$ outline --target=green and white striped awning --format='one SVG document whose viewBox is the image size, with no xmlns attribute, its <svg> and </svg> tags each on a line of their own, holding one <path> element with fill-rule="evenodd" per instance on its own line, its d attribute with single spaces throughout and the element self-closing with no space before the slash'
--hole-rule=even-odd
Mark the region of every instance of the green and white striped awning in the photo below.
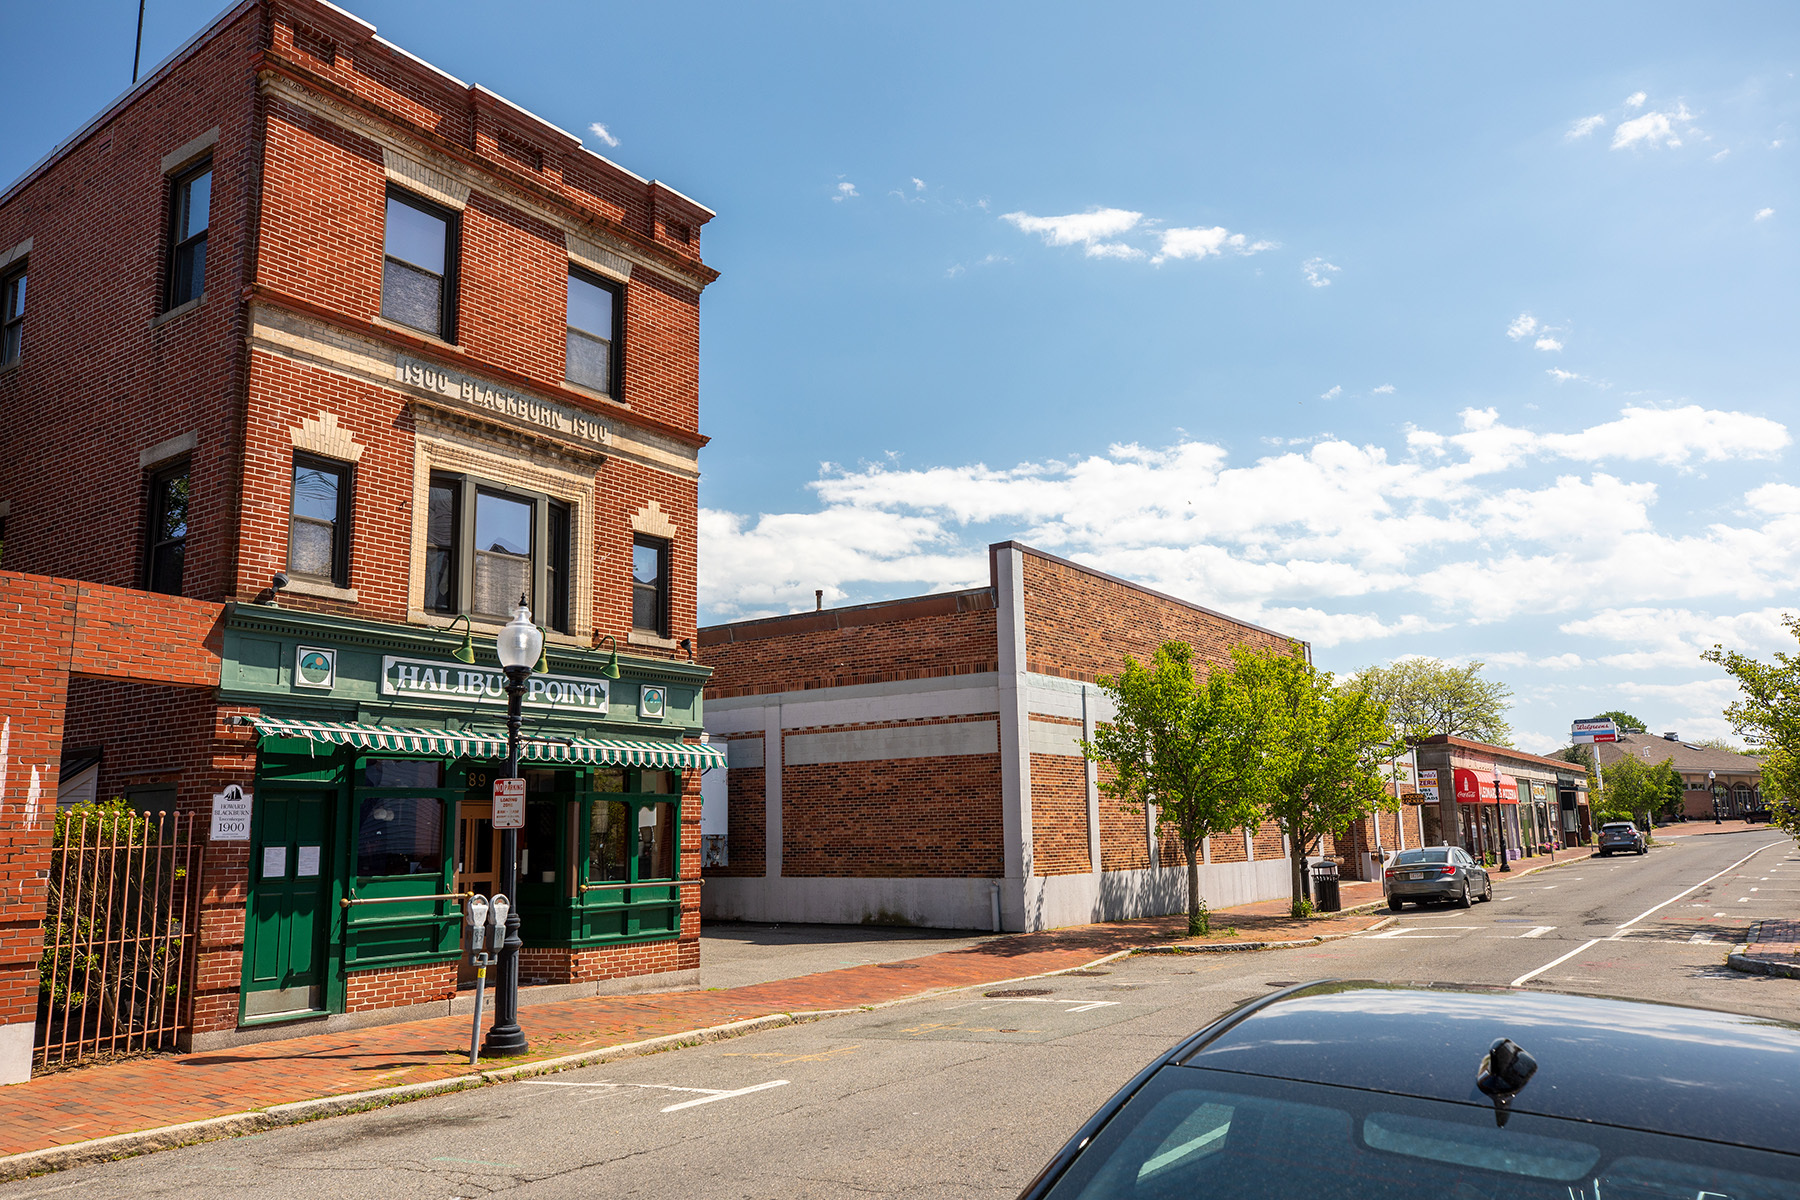
<svg viewBox="0 0 1800 1200">
<path fill-rule="evenodd" d="M 471 731 L 381 726 L 354 722 L 331 722 L 256 716 L 247 719 L 261 736 L 301 739 L 368 750 L 504 760 L 508 754 L 505 736 Z M 665 769 L 705 769 L 727 765 L 723 746 L 644 738 L 550 737 L 535 735 L 521 738 L 521 759 L 526 761 Z"/>
</svg>

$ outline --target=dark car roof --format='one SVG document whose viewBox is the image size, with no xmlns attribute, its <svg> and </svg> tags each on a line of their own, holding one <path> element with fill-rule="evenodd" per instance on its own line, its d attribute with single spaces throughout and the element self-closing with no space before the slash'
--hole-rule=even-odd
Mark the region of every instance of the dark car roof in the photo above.
<svg viewBox="0 0 1800 1200">
<path fill-rule="evenodd" d="M 1479 1062 L 1497 1038 L 1508 1037 L 1537 1058 L 1538 1072 L 1512 1102 L 1513 1110 L 1800 1152 L 1800 1025 L 1767 1018 L 1636 1001 L 1469 986 L 1325 982 L 1289 989 L 1227 1018 L 1176 1059 L 1186 1065 L 1459 1102 L 1492 1103 L 1475 1086 Z"/>
</svg>

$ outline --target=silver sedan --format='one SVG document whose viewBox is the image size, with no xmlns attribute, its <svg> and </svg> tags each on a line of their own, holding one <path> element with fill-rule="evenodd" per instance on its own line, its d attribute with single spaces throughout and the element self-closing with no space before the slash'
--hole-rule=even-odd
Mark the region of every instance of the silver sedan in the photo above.
<svg viewBox="0 0 1800 1200">
<path fill-rule="evenodd" d="M 1399 851 L 1388 860 L 1383 870 L 1383 892 L 1391 911 L 1400 911 L 1406 902 L 1449 901 L 1467 909 L 1475 900 L 1492 900 L 1492 883 L 1487 871 L 1460 847 L 1438 846 Z"/>
</svg>

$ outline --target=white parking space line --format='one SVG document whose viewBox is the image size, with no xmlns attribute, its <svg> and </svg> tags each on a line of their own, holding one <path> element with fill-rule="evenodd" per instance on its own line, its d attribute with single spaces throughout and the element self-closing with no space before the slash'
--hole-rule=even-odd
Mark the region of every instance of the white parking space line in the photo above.
<svg viewBox="0 0 1800 1200">
<path fill-rule="evenodd" d="M 1710 943 L 1714 940 L 1714 936 L 1710 933 L 1704 932 L 1698 932 L 1687 940 L 1692 944 L 1706 944 Z"/>
<path fill-rule="evenodd" d="M 1536 938 L 1554 930 L 1555 927 L 1542 927 L 1540 926 L 1519 935 L 1520 938 Z"/>
<path fill-rule="evenodd" d="M 742 1088 L 727 1090 L 656 1084 L 621 1083 L 606 1081 L 593 1081 L 530 1080 L 531 1085 L 592 1089 L 623 1089 L 658 1090 L 701 1094 L 699 1098 L 670 1105 L 661 1109 L 661 1113 L 668 1113 L 788 1085 L 790 1080 L 775 1080 Z"/>
<path fill-rule="evenodd" d="M 1597 943 L 1602 939 L 1595 938 L 1547 963 L 1511 981 L 1509 986 L 1517 987 L 1522 985 L 1538 975 L 1574 957 Z"/>
<path fill-rule="evenodd" d="M 1026 1003 L 1069 1004 L 1074 1006 L 1064 1010 L 1068 1013 L 1086 1012 L 1105 1007 L 1116 1006 L 1122 1002 L 1104 1001 L 1075 1001 L 1068 999 L 1056 999 L 1041 997 L 986 997 L 990 1001 L 1004 1003 Z"/>
<path fill-rule="evenodd" d="M 1741 903 L 1745 903 L 1749 902 L 1749 897 L 1741 897 L 1735 902 Z"/>
<path fill-rule="evenodd" d="M 1370 935 L 1371 939 L 1395 939 L 1416 940 L 1433 939 L 1453 935 L 1420 932 L 1418 927 L 1402 926 L 1397 928 Z M 1453 926 L 1440 925 L 1430 927 L 1436 929 L 1467 930 L 1482 928 L 1478 926 Z"/>
</svg>

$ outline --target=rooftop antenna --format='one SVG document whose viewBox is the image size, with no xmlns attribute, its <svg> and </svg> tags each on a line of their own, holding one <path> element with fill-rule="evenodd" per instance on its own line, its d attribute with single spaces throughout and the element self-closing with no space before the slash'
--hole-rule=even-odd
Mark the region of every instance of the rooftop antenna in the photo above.
<svg viewBox="0 0 1800 1200">
<path fill-rule="evenodd" d="M 142 36 L 146 0 L 140 0 L 139 5 L 136 44 L 135 42 L 132 82 L 134 87 L 138 81 L 141 56 Z"/>
</svg>

